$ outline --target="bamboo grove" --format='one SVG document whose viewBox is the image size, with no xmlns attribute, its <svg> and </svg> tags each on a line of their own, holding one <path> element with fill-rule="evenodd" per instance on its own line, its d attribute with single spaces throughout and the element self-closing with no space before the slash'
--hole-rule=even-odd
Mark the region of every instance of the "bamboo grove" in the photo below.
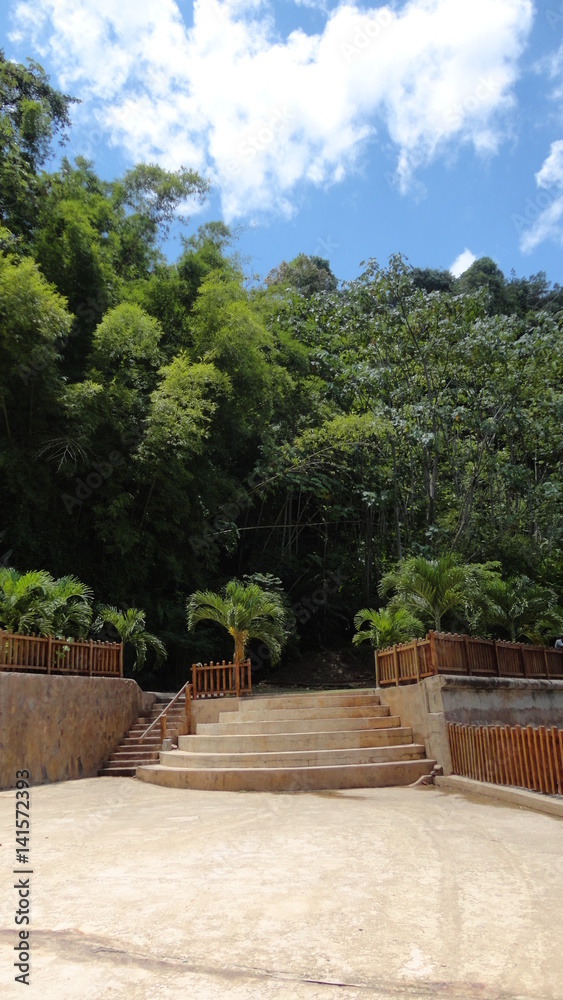
<svg viewBox="0 0 563 1000">
<path fill-rule="evenodd" d="M 162 239 L 186 197 L 206 198 L 207 182 L 194 172 L 139 165 L 114 182 L 100 180 L 91 162 L 62 160 L 54 172 L 43 169 L 58 134 L 68 129 L 71 99 L 52 90 L 39 66 L 17 67 L 2 60 L 0 66 L 2 114 L 0 238 L 0 563 L 22 570 L 43 568 L 57 577 L 71 574 L 87 582 L 109 606 L 145 608 L 149 625 L 167 644 L 173 664 L 196 659 L 201 636 L 185 634 L 185 600 L 196 589 L 220 589 L 231 577 L 282 581 L 303 645 L 349 643 L 357 607 L 379 607 L 379 581 L 403 558 L 455 554 L 466 563 L 498 562 L 505 577 L 524 575 L 535 585 L 562 590 L 563 291 L 542 275 L 507 278 L 485 257 L 456 280 L 449 272 L 415 268 L 397 254 L 384 267 L 367 260 L 352 283 L 339 283 L 325 260 L 301 255 L 259 281 L 247 278 L 232 235 L 221 221 L 185 231 L 181 252 L 173 262 L 162 255 Z"/>
</svg>

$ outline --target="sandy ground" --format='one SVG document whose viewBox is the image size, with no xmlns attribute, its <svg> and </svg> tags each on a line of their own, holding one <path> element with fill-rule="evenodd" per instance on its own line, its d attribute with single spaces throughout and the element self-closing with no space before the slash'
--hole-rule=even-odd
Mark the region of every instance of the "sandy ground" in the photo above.
<svg viewBox="0 0 563 1000">
<path fill-rule="evenodd" d="M 14 982 L 17 898 L 15 867 L 15 792 L 0 792 L 1 891 L 0 904 L 0 996 L 66 1000 L 186 998 L 193 1000 L 342 1000 L 446 998 L 563 998 L 563 821 L 554 817 L 432 789 L 391 788 L 303 794 L 230 793 L 168 790 L 129 779 L 103 777 L 31 789 L 31 985 Z"/>
</svg>

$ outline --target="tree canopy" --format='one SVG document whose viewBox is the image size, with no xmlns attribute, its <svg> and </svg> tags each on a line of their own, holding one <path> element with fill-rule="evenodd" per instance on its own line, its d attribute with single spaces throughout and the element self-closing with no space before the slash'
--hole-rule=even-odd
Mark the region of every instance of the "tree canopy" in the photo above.
<svg viewBox="0 0 563 1000">
<path fill-rule="evenodd" d="M 202 632 L 186 633 L 185 602 L 195 592 L 221 594 L 227 581 L 251 576 L 278 577 L 290 603 L 303 646 L 348 644 L 358 607 L 382 617 L 363 621 L 362 630 L 393 634 L 400 605 L 426 627 L 463 620 L 474 630 L 485 626 L 484 605 L 472 599 L 487 583 L 478 568 L 495 563 L 503 589 L 488 592 L 488 631 L 549 641 L 563 585 L 562 356 L 563 290 L 540 275 L 506 277 L 489 257 L 475 262 L 460 278 L 433 268 L 414 268 L 398 253 L 385 264 L 368 259 L 355 280 L 341 284 L 323 258 L 301 254 L 272 270 L 262 284 L 247 279 L 232 231 L 220 220 L 186 233 L 175 261 L 161 252 L 167 229 L 189 201 L 206 198 L 207 181 L 188 167 L 174 172 L 141 163 L 113 181 L 102 180 L 84 158 L 45 170 L 53 145 L 69 129 L 72 99 L 55 91 L 38 65 L 19 66 L 0 61 L 0 382 L 0 539 L 19 573 L 42 566 L 55 578 L 86 580 L 106 607 L 145 609 L 141 630 L 164 637 L 173 670 L 181 671 L 201 651 Z M 441 568 L 426 598 L 408 592 L 405 575 L 419 561 Z M 514 611 L 520 587 L 534 612 Z"/>
</svg>

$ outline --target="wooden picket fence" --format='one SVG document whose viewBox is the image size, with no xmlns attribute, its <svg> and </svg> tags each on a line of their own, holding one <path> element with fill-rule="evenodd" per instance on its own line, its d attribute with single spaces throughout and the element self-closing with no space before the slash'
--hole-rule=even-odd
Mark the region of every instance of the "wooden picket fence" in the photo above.
<svg viewBox="0 0 563 1000">
<path fill-rule="evenodd" d="M 519 787 L 547 794 L 563 795 L 563 729 L 556 728 L 489 725 L 483 726 L 464 725 L 448 722 L 447 729 L 453 773 L 486 782 Z"/>
<path fill-rule="evenodd" d="M 251 661 L 248 659 L 238 664 L 228 662 L 204 664 L 192 664 L 192 698 L 197 699 L 247 695 L 251 694 Z"/>
<path fill-rule="evenodd" d="M 115 677 L 123 677 L 123 644 L 103 642 L 91 640 L 68 640 L 37 636 L 33 634 L 26 636 L 0 630 L 0 671 L 27 671 L 57 674 Z"/>
<path fill-rule="evenodd" d="M 397 645 L 375 652 L 376 680 L 377 686 L 410 684 L 435 674 L 451 674 L 481 677 L 495 677 L 542 679 L 563 679 L 563 651 L 556 648 L 476 638 L 464 635 L 431 632 L 423 639 L 415 639 L 408 643 Z"/>
</svg>

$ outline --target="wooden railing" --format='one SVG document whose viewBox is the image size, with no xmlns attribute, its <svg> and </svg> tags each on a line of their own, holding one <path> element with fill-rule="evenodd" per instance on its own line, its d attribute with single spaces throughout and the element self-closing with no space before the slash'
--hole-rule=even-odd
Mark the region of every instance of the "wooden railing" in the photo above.
<svg viewBox="0 0 563 1000">
<path fill-rule="evenodd" d="M 211 698 L 246 695 L 251 693 L 251 666 L 250 659 L 238 664 L 227 663 L 223 660 L 221 664 L 212 662 L 208 664 L 192 664 L 192 695 L 194 699 Z"/>
<path fill-rule="evenodd" d="M 142 743 L 146 737 L 158 723 L 159 727 L 161 743 L 167 736 L 168 712 L 172 707 L 180 698 L 183 693 L 185 696 L 185 718 L 184 722 L 185 728 L 185 734 L 189 734 L 190 729 L 191 711 L 191 683 L 187 682 L 179 692 L 173 697 L 169 703 L 151 724 L 147 728 L 142 734 L 139 741 Z"/>
<path fill-rule="evenodd" d="M 417 639 L 376 652 L 375 657 L 377 686 L 397 685 L 415 682 L 433 674 L 450 674 L 474 676 L 543 679 L 563 679 L 563 651 L 550 647 L 539 646 L 476 638 L 465 635 L 438 633 L 431 631 L 425 639 Z"/>
<path fill-rule="evenodd" d="M 447 728 L 453 773 L 486 782 L 519 787 L 548 794 L 563 795 L 563 730 L 558 728 L 507 726 L 475 726 L 447 723 Z"/>
<path fill-rule="evenodd" d="M 112 643 L 89 640 L 74 640 L 56 639 L 52 637 L 26 636 L 0 630 L 0 671 L 29 671 L 58 674 L 119 677 L 123 677 L 123 643 Z"/>
</svg>

